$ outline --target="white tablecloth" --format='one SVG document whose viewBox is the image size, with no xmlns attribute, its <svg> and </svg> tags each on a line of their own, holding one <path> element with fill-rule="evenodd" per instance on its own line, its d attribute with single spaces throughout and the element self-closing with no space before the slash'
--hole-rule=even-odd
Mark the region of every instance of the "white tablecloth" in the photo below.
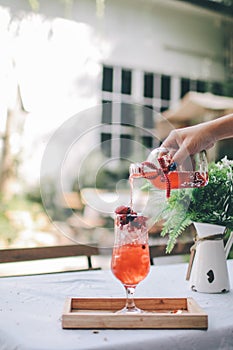
<svg viewBox="0 0 233 350">
<path fill-rule="evenodd" d="M 168 330 L 164 329 L 152 330 L 69 330 L 61 328 L 61 315 L 66 297 L 96 297 L 100 296 L 107 297 L 124 297 L 124 288 L 115 278 L 110 271 L 93 271 L 35 276 L 3 278 L 0 279 L 0 350 L 42 350 L 113 349 L 141 350 L 154 349 L 165 350 L 169 349 L 200 350 L 204 349 L 233 350 L 233 260 L 229 260 L 228 264 L 231 287 L 231 291 L 224 294 L 207 294 L 192 292 L 185 278 L 187 264 L 177 264 L 152 267 L 149 275 L 138 287 L 136 291 L 136 297 L 193 297 L 208 314 L 209 322 L 208 330 Z"/>
</svg>

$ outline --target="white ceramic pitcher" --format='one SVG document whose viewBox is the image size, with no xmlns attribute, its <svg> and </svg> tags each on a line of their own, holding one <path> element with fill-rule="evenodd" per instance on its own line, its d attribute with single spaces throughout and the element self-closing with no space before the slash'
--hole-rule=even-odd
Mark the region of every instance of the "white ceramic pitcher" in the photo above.
<svg viewBox="0 0 233 350">
<path fill-rule="evenodd" d="M 221 293 L 229 291 L 230 287 L 226 259 L 230 251 L 233 240 L 233 231 L 231 234 L 225 247 L 223 243 L 223 234 L 226 227 L 205 223 L 194 223 L 197 233 L 197 240 L 195 246 L 195 252 L 190 278 L 190 286 L 193 291 L 208 293 Z"/>
</svg>

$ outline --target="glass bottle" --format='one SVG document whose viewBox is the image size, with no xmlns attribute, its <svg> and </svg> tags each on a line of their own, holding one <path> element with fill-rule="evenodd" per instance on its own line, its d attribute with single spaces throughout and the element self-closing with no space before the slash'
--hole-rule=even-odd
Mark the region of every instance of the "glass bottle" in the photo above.
<svg viewBox="0 0 233 350">
<path fill-rule="evenodd" d="M 170 189 L 193 188 L 204 187 L 208 182 L 208 164 L 205 150 L 195 155 L 188 157 L 180 166 L 173 162 L 172 156 L 166 148 L 155 148 L 150 154 L 146 161 L 139 163 L 134 163 L 130 165 L 130 179 L 141 178 L 148 179 L 152 184 L 156 188 L 167 191 L 167 197 L 170 197 Z"/>
</svg>

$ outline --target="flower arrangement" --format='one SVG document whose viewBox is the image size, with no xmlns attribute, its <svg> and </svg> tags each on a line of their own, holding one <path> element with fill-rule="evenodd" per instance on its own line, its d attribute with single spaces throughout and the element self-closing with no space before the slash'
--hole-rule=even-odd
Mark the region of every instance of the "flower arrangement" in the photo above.
<svg viewBox="0 0 233 350">
<path fill-rule="evenodd" d="M 164 223 L 161 234 L 163 236 L 168 235 L 168 240 L 166 252 L 170 253 L 174 246 L 179 235 L 193 222 L 202 222 L 216 224 L 225 226 L 228 231 L 233 230 L 233 160 L 229 160 L 226 156 L 215 164 L 214 162 L 210 163 L 208 168 L 209 180 L 208 185 L 204 187 L 189 189 L 173 190 L 170 197 L 166 202 L 164 206 L 155 219 L 156 222 L 163 220 Z"/>
</svg>

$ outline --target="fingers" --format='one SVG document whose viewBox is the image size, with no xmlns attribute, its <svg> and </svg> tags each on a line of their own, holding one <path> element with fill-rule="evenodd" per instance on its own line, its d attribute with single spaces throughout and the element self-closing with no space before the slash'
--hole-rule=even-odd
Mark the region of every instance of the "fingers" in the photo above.
<svg viewBox="0 0 233 350">
<path fill-rule="evenodd" d="M 183 143 L 182 144 L 182 139 L 180 135 L 179 136 L 179 131 L 175 130 L 173 130 L 164 141 L 161 146 L 163 149 L 163 147 L 167 149 L 173 160 L 175 162 L 178 164 L 180 164 L 188 157 L 188 153 Z"/>
<path fill-rule="evenodd" d="M 182 142 L 179 137 L 177 132 L 174 129 L 163 142 L 161 146 L 163 149 L 163 147 L 170 150 L 171 149 L 175 150 L 179 148 L 179 146 Z"/>
</svg>

